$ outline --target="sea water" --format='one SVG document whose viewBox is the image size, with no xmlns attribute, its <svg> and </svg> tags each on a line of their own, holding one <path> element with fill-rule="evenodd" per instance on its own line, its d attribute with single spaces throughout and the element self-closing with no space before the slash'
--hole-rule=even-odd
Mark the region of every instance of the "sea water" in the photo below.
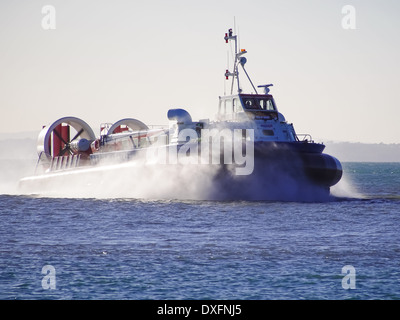
<svg viewBox="0 0 400 320">
<path fill-rule="evenodd" d="M 154 200 L 150 199 L 116 198 L 109 199 L 57 198 L 11 194 L 0 194 L 0 299 L 261 299 L 400 299 L 400 163 L 344 163 L 344 179 L 332 191 L 334 196 L 330 201 L 318 202 L 231 201 Z"/>
</svg>

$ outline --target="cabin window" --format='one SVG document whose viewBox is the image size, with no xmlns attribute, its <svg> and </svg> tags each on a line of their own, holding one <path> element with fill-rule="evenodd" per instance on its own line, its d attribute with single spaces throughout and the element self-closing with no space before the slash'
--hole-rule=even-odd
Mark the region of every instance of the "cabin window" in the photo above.
<svg viewBox="0 0 400 320">
<path fill-rule="evenodd" d="M 222 115 L 226 113 L 226 111 L 225 100 L 220 100 L 219 105 L 219 114 Z"/>
<path fill-rule="evenodd" d="M 275 111 L 275 110 L 272 100 L 266 99 L 262 99 L 258 102 L 260 103 L 260 108 L 263 110 L 271 111 Z"/>
<path fill-rule="evenodd" d="M 244 100 L 244 104 L 246 108 L 247 109 L 258 109 L 258 105 L 256 99 L 251 98 L 247 98 L 245 99 Z"/>
<path fill-rule="evenodd" d="M 253 110 L 255 110 L 276 111 L 272 99 L 264 98 L 244 98 L 243 101 L 246 109 Z"/>
<path fill-rule="evenodd" d="M 235 112 L 239 112 L 243 111 L 242 107 L 241 106 L 239 99 L 235 98 L 234 100 L 233 98 L 233 107 Z"/>
<path fill-rule="evenodd" d="M 263 134 L 266 136 L 274 136 L 274 131 L 272 130 L 262 130 Z"/>
<path fill-rule="evenodd" d="M 227 99 L 226 101 L 225 99 L 225 103 L 226 113 L 228 114 L 232 114 L 233 112 L 232 100 Z"/>
</svg>

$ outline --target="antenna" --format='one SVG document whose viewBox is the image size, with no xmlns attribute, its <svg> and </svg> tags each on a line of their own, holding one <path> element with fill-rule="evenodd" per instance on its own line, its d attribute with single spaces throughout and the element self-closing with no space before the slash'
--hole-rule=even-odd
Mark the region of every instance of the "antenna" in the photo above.
<svg viewBox="0 0 400 320">
<path fill-rule="evenodd" d="M 256 94 L 258 94 L 256 89 L 243 65 L 248 61 L 245 57 L 241 56 L 247 53 L 247 50 L 238 48 L 238 35 L 234 34 L 233 30 L 229 29 L 224 38 L 225 42 L 228 43 L 232 40 L 235 42 L 235 53 L 233 58 L 234 62 L 233 68 L 233 72 L 229 72 L 229 63 L 225 73 L 226 80 L 228 80 L 230 76 L 232 77 L 231 90 L 231 94 L 233 94 L 233 90 L 235 79 L 236 78 L 238 94 L 240 94 L 242 90 L 240 87 L 239 76 L 239 72 L 238 68 L 240 64 Z M 236 30 L 236 20 L 234 17 L 234 27 Z M 239 50 L 237 50 L 240 49 L 240 53 Z"/>
<path fill-rule="evenodd" d="M 239 26 L 237 26 L 236 19 L 235 15 L 234 18 L 234 34 L 237 35 L 237 41 L 238 47 L 240 50 L 240 37 Z M 235 52 L 236 55 L 239 52 Z"/>
<path fill-rule="evenodd" d="M 239 30 L 238 33 L 238 43 L 239 49 L 241 47 L 240 44 L 240 39 Z"/>
</svg>

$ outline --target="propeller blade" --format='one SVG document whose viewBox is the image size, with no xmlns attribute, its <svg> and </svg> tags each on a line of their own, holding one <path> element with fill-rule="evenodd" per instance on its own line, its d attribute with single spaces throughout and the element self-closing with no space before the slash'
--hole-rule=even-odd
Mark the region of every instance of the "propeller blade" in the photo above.
<svg viewBox="0 0 400 320">
<path fill-rule="evenodd" d="M 74 141 L 77 137 L 81 135 L 84 130 L 83 128 L 78 132 L 77 133 L 70 141 L 70 142 Z"/>
<path fill-rule="evenodd" d="M 69 145 L 68 144 L 63 138 L 57 130 L 53 130 L 53 132 L 65 145 Z"/>
<path fill-rule="evenodd" d="M 72 154 L 72 152 L 69 146 L 67 146 L 60 152 L 59 156 L 63 156 L 64 155 L 67 150 L 71 156 Z"/>
</svg>

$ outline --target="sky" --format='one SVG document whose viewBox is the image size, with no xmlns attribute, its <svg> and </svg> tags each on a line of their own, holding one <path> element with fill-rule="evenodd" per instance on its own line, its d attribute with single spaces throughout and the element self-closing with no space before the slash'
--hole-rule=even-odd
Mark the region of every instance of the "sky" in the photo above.
<svg viewBox="0 0 400 320">
<path fill-rule="evenodd" d="M 273 83 L 272 91 L 279 110 L 299 133 L 310 133 L 316 142 L 339 141 L 374 143 L 400 143 L 400 110 L 399 106 L 400 78 L 400 1 L 396 0 L 265 0 L 229 1 L 155 0 L 151 1 L 121 0 L 57 0 L 0 0 L 0 114 L 1 120 L 0 133 L 14 133 L 24 131 L 36 131 L 64 116 L 75 116 L 87 122 L 98 136 L 100 123 L 113 123 L 123 118 L 136 118 L 149 125 L 167 125 L 167 111 L 171 108 L 185 108 L 195 120 L 215 117 L 218 106 L 218 97 L 224 94 L 226 82 L 224 77 L 229 49 L 223 38 L 226 30 L 235 26 L 240 40 L 240 47 L 248 50 L 246 69 L 256 85 Z M 54 17 L 42 8 L 50 4 L 55 10 Z M 354 15 L 342 11 L 347 4 L 354 8 Z"/>
</svg>

